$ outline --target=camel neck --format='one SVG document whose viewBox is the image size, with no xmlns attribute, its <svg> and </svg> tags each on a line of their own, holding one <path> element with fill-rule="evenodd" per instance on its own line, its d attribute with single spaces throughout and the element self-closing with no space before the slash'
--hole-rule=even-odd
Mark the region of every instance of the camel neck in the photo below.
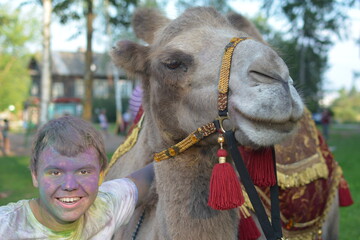
<svg viewBox="0 0 360 240">
<path fill-rule="evenodd" d="M 235 210 L 221 211 L 213 210 L 207 205 L 210 179 L 213 165 L 217 162 L 217 158 L 216 154 L 217 146 L 207 147 L 198 147 L 194 146 L 183 153 L 175 157 L 155 164 L 156 178 L 157 176 L 156 186 L 159 198 L 158 206 L 160 214 L 160 220 L 177 224 L 174 225 L 167 225 L 166 234 L 172 239 L 192 239 L 193 236 L 198 236 L 202 232 L 212 232 L 215 225 L 224 224 L 222 235 L 216 236 L 212 239 L 223 239 L 224 236 L 230 236 L 225 239 L 235 239 L 237 226 L 235 226 L 238 220 L 238 216 Z M 177 238 L 178 229 L 189 229 L 186 233 L 182 231 L 182 238 Z M 192 226 L 199 226 L 195 228 Z"/>
</svg>

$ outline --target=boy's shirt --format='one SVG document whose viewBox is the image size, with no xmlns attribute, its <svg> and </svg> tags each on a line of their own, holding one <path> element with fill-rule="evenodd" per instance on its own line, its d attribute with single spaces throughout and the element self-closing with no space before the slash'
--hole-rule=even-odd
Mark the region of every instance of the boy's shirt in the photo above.
<svg viewBox="0 0 360 240">
<path fill-rule="evenodd" d="M 31 210 L 29 203 L 30 200 L 22 200 L 16 203 L 11 203 L 5 206 L 0 207 L 0 233 L 1 239 L 7 240 L 24 239 L 58 239 L 56 240 L 80 239 L 103 240 L 110 239 L 117 228 L 128 223 L 134 211 L 137 202 L 138 192 L 135 184 L 129 179 L 125 178 L 105 182 L 100 186 L 98 195 L 94 203 L 87 211 L 82 218 L 74 223 L 76 230 L 72 231 L 55 232 L 44 226 L 37 221 Z"/>
</svg>

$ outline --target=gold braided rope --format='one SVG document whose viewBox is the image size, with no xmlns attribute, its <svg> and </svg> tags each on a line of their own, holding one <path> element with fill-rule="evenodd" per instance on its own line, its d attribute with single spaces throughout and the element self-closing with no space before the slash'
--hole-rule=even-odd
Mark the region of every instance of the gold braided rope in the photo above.
<svg viewBox="0 0 360 240">
<path fill-rule="evenodd" d="M 175 156 L 183 152 L 202 139 L 207 136 L 208 136 L 216 131 L 216 128 L 214 123 L 209 123 L 199 128 L 184 139 L 178 143 L 167 149 L 154 155 L 154 161 L 159 162 Z"/>
<path fill-rule="evenodd" d="M 227 105 L 228 91 L 229 86 L 230 72 L 232 60 L 233 53 L 235 48 L 238 44 L 239 43 L 247 39 L 248 38 L 232 38 L 229 44 L 225 47 L 225 52 L 222 59 L 222 64 L 220 72 L 219 82 L 218 89 L 219 93 L 218 98 L 218 110 L 222 111 L 226 109 Z"/>
<path fill-rule="evenodd" d="M 222 64 L 220 72 L 218 91 L 219 91 L 218 102 L 218 110 L 225 110 L 227 105 L 227 95 L 229 86 L 230 72 L 232 57 L 234 50 L 238 43 L 248 38 L 232 38 L 229 43 L 225 48 L 225 52 L 222 59 Z M 197 130 L 193 132 L 184 139 L 178 143 L 163 151 L 154 154 L 154 160 L 157 162 L 168 159 L 177 155 L 183 152 L 198 142 L 203 138 L 215 132 L 216 130 L 214 123 L 209 123 L 201 127 Z"/>
</svg>

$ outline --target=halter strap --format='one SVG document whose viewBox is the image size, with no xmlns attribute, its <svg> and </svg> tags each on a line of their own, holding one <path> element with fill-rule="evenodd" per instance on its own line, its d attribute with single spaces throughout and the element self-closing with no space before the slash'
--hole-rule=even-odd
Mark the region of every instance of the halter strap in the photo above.
<svg viewBox="0 0 360 240">
<path fill-rule="evenodd" d="M 222 116 L 227 115 L 228 96 L 229 86 L 230 74 L 232 59 L 233 53 L 236 46 L 241 42 L 249 38 L 243 38 L 233 38 L 231 39 L 229 44 L 227 44 L 225 48 L 225 52 L 222 59 L 222 64 L 220 72 L 220 76 L 218 88 L 218 104 L 219 116 Z"/>
<path fill-rule="evenodd" d="M 184 139 L 183 140 L 167 149 L 160 152 L 154 154 L 154 160 L 157 162 L 168 159 L 177 155 L 183 152 L 205 137 L 210 135 L 216 131 L 216 128 L 214 123 L 209 123 L 199 128 L 195 131 L 193 132 Z"/>
<path fill-rule="evenodd" d="M 225 132 L 222 125 L 223 120 L 227 118 L 228 93 L 229 87 L 230 71 L 231 67 L 232 57 L 235 47 L 242 41 L 243 41 L 249 38 L 242 37 L 244 38 L 232 38 L 225 48 L 225 52 L 222 59 L 222 63 L 220 73 L 218 89 L 218 108 L 219 116 L 217 119 L 220 123 L 220 127 L 221 131 Z M 202 139 L 216 132 L 216 125 L 212 122 L 205 125 L 199 128 L 195 131 L 189 134 L 185 139 L 163 151 L 154 154 L 154 160 L 157 162 L 168 159 L 177 155 L 183 152 L 198 142 Z"/>
</svg>

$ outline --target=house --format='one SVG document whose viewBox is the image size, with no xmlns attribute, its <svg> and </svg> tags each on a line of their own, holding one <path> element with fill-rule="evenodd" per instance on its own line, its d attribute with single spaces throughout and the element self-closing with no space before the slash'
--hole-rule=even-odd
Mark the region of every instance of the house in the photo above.
<svg viewBox="0 0 360 240">
<path fill-rule="evenodd" d="M 49 116 L 51 118 L 70 110 L 69 104 L 77 105 L 72 109 L 78 109 L 68 113 L 76 115 L 81 114 L 82 101 L 85 95 L 84 73 L 85 71 L 85 52 L 80 50 L 76 52 L 65 52 L 53 51 L 51 54 L 51 73 L 52 77 L 51 94 L 51 100 Z M 128 80 L 125 74 L 122 70 L 115 67 L 111 61 L 110 56 L 106 53 L 93 53 L 93 63 L 91 67 L 94 76 L 93 87 L 93 99 L 106 99 L 110 98 L 111 88 L 116 87 L 117 97 L 113 100 L 118 99 L 117 107 L 119 112 L 124 112 L 122 108 L 123 104 L 118 103 L 120 102 L 127 101 L 131 94 L 134 85 L 134 81 Z M 30 62 L 29 66 L 32 82 L 30 92 L 31 99 L 40 99 L 41 95 L 41 58 L 33 57 Z M 62 109 L 68 109 L 63 111 L 60 108 L 60 113 L 56 113 L 53 104 L 62 104 L 62 106 L 68 105 Z M 118 79 L 114 82 L 114 76 Z"/>
</svg>

